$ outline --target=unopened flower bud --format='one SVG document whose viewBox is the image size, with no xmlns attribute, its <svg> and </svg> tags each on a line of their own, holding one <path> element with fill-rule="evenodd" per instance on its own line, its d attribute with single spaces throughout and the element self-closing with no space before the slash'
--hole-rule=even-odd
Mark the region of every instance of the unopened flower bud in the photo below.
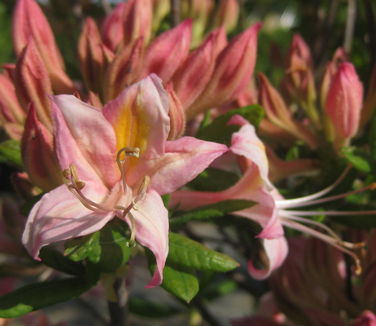
<svg viewBox="0 0 376 326">
<path fill-rule="evenodd" d="M 363 91 L 363 87 L 358 77 L 354 67 L 351 63 L 345 62 L 340 65 L 330 85 L 326 102 L 326 112 L 334 128 L 336 138 L 344 140 L 349 139 L 355 135 L 358 129 L 362 105 Z"/>
<path fill-rule="evenodd" d="M 168 91 L 170 101 L 169 102 L 170 131 L 169 132 L 168 139 L 171 140 L 179 138 L 184 134 L 185 128 L 185 114 L 184 109 L 178 97 L 174 91 L 172 85 L 170 84 L 166 86 L 167 93 Z"/>
<path fill-rule="evenodd" d="M 225 28 L 226 32 L 231 32 L 236 26 L 238 22 L 239 14 L 239 4 L 237 0 L 221 0 L 220 4 L 215 16 L 215 20 L 214 25 L 217 26 L 222 26 Z"/>
<path fill-rule="evenodd" d="M 53 139 L 52 135 L 44 125 L 38 120 L 35 108 L 31 105 L 25 125 L 25 130 L 22 138 L 21 149 L 22 157 L 25 168 L 33 184 L 39 187 L 45 191 L 48 191 L 62 184 L 62 177 L 60 169 L 53 146 Z"/>
</svg>

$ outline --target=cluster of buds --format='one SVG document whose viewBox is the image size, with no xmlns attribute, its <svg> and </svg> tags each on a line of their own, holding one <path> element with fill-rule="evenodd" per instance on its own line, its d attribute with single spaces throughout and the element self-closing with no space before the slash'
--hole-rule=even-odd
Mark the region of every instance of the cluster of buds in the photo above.
<svg viewBox="0 0 376 326">
<path fill-rule="evenodd" d="M 263 73 L 259 73 L 258 101 L 265 109 L 266 117 L 261 126 L 263 132 L 270 137 L 281 139 L 288 143 L 298 139 L 303 141 L 312 149 L 316 149 L 323 144 L 322 132 L 325 132 L 326 140 L 332 143 L 337 152 L 343 145 L 348 145 L 350 141 L 358 132 L 362 115 L 362 108 L 366 106 L 366 102 L 363 106 L 363 87 L 352 64 L 348 60 L 342 49 L 337 50 L 333 58 L 327 65 L 321 83 L 320 92 L 317 91 L 312 56 L 309 48 L 301 36 L 294 35 L 288 54 L 285 76 L 282 82 L 282 86 L 289 100 L 288 103 Z"/>
<path fill-rule="evenodd" d="M 193 45 L 192 41 L 196 20 L 186 19 L 174 28 L 154 37 L 157 26 L 169 11 L 169 1 L 133 0 L 118 4 L 106 18 L 99 29 L 94 19 L 88 18 L 84 23 L 78 45 L 78 58 L 84 82 L 72 81 L 66 73 L 63 60 L 46 17 L 35 0 L 19 0 L 16 5 L 13 20 L 13 36 L 15 52 L 18 58 L 16 64 L 6 64 L 0 78 L 0 123 L 11 138 L 21 140 L 23 159 L 26 170 L 34 184 L 44 190 L 50 190 L 62 183 L 62 179 L 56 172 L 58 168 L 57 159 L 53 149 L 52 124 L 50 101 L 49 96 L 59 94 L 76 94 L 90 104 L 99 107 L 117 97 L 124 88 L 144 78 L 154 72 L 162 79 L 171 99 L 169 112 L 171 124 L 169 139 L 176 139 L 184 133 L 186 121 L 213 107 L 221 106 L 234 100 L 239 92 L 246 87 L 254 70 L 257 46 L 257 34 L 262 24 L 254 24 L 228 43 L 225 30 L 233 27 L 238 11 L 237 1 L 221 1 L 217 10 L 216 28 L 207 34 L 204 41 L 192 50 Z M 192 12 L 203 10 L 203 16 L 208 17 L 209 13 L 203 8 L 214 8 L 214 3 L 209 1 L 204 5 L 196 1 L 182 3 L 182 16 L 190 16 Z M 23 126 L 27 126 L 25 134 Z"/>
</svg>

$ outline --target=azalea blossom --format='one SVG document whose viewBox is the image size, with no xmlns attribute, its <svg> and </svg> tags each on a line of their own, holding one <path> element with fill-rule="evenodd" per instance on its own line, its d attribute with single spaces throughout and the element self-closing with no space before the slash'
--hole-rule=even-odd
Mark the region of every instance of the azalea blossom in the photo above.
<svg viewBox="0 0 376 326">
<path fill-rule="evenodd" d="M 150 249 L 156 258 L 157 268 L 148 287 L 155 286 L 161 283 L 163 270 L 168 251 L 168 213 L 160 196 L 172 192 L 195 177 L 215 159 L 227 150 L 226 146 L 189 137 L 185 137 L 172 141 L 167 141 L 170 128 L 169 112 L 169 97 L 158 77 L 152 75 L 126 89 L 115 99 L 104 106 L 102 110 L 91 106 L 70 95 L 61 95 L 52 97 L 53 136 L 55 140 L 57 157 L 66 183 L 45 194 L 30 212 L 23 236 L 23 242 L 30 254 L 37 259 L 41 247 L 51 243 L 85 235 L 99 230 L 110 220 L 115 217 L 123 219 L 128 223 L 131 231 L 131 239 Z"/>
<path fill-rule="evenodd" d="M 315 211 L 295 210 L 297 208 L 314 205 L 342 198 L 348 195 L 374 188 L 373 184 L 361 189 L 342 194 L 329 197 L 323 197 L 334 189 L 343 179 L 347 171 L 341 175 L 338 180 L 326 188 L 312 195 L 293 199 L 284 199 L 268 178 L 269 171 L 268 162 L 264 145 L 256 134 L 255 128 L 239 116 L 235 116 L 229 123 L 242 125 L 240 130 L 232 135 L 231 151 L 242 161 L 242 166 L 246 166 L 243 176 L 235 185 L 223 191 L 215 192 L 204 192 L 183 190 L 174 193 L 170 202 L 172 206 L 187 210 L 229 199 L 241 199 L 253 201 L 256 205 L 233 214 L 245 217 L 260 224 L 263 230 L 256 236 L 263 240 L 265 255 L 261 257 L 264 268 L 259 270 L 251 260 L 248 264 L 248 269 L 252 276 L 258 279 L 262 279 L 268 277 L 272 271 L 280 266 L 285 259 L 288 252 L 288 246 L 284 236 L 283 225 L 316 237 L 348 254 L 354 259 L 356 272 L 360 272 L 360 262 L 354 251 L 362 247 L 363 243 L 349 243 L 341 240 L 337 234 L 325 225 L 304 217 L 318 215 Z M 355 212 L 328 211 L 319 212 L 324 215 L 348 215 Z M 374 211 L 357 212 L 355 214 L 375 214 Z M 306 224 L 313 226 L 313 228 L 309 228 Z"/>
</svg>

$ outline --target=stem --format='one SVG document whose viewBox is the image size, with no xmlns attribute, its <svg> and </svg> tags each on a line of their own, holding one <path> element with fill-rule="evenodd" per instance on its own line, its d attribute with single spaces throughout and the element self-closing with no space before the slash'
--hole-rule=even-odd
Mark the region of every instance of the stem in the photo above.
<svg viewBox="0 0 376 326">
<path fill-rule="evenodd" d="M 109 326 L 127 326 L 127 301 L 128 297 L 127 292 L 125 286 L 125 280 L 121 278 L 117 278 L 114 283 L 113 286 L 117 299 L 117 302 L 112 301 L 108 301 L 108 306 L 110 318 Z"/>
<path fill-rule="evenodd" d="M 348 0 L 348 8 L 346 25 L 344 43 L 344 48 L 347 53 L 351 52 L 352 43 L 353 39 L 354 29 L 356 17 L 356 0 Z"/>
<path fill-rule="evenodd" d="M 180 21 L 180 0 L 171 0 L 171 10 L 172 18 L 171 16 L 172 21 L 172 25 L 173 27 L 178 25 Z"/>
</svg>

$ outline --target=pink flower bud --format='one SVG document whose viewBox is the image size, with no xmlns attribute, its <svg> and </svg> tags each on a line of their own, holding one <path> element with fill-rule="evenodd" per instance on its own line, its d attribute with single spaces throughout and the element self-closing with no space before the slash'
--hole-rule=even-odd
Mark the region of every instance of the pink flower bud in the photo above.
<svg viewBox="0 0 376 326">
<path fill-rule="evenodd" d="M 188 108 L 187 113 L 188 119 L 210 108 L 225 104 L 234 99 L 236 94 L 241 92 L 248 84 L 253 72 L 256 60 L 257 42 L 257 34 L 262 25 L 258 23 L 249 28 L 241 34 L 234 38 L 219 55 L 216 60 L 216 65 L 212 76 L 206 88 L 190 107 Z"/>
<path fill-rule="evenodd" d="M 170 129 L 168 137 L 168 140 L 171 140 L 179 138 L 184 134 L 186 121 L 185 118 L 185 114 L 184 109 L 178 97 L 174 91 L 172 85 L 170 84 L 166 87 L 169 97 L 169 111 L 170 125 Z"/>
<path fill-rule="evenodd" d="M 126 2 L 123 13 L 124 13 L 123 20 L 124 35 L 123 44 L 127 46 L 129 44 L 133 41 L 142 37 L 147 44 L 151 36 L 152 18 L 152 0 L 130 0 Z"/>
<path fill-rule="evenodd" d="M 25 125 L 25 130 L 22 139 L 21 148 L 22 158 L 27 172 L 33 184 L 39 187 L 45 191 L 48 191 L 62 184 L 63 183 L 62 174 L 53 147 L 53 139 L 52 135 L 44 125 L 38 120 L 33 104 L 30 108 L 28 116 Z"/>
<path fill-rule="evenodd" d="M 103 23 L 101 30 L 102 34 L 102 38 L 105 45 L 113 51 L 115 51 L 118 45 L 120 44 L 124 37 L 123 20 L 123 13 L 125 9 L 126 3 L 121 1 L 115 8 L 106 18 Z"/>
<path fill-rule="evenodd" d="M 312 101 L 316 98 L 316 94 L 312 69 L 312 58 L 310 50 L 308 46 L 300 35 L 296 34 L 294 36 L 289 50 L 287 68 L 287 76 L 285 82 L 286 87 L 291 96 L 301 101 L 306 102 Z"/>
<path fill-rule="evenodd" d="M 30 42 L 21 54 L 17 63 L 15 74 L 15 83 L 16 91 L 20 101 L 24 108 L 28 107 L 30 103 L 33 103 L 37 112 L 38 117 L 42 123 L 51 130 L 50 104 L 48 96 L 52 94 L 52 88 L 50 79 L 46 68 L 33 42 Z"/>
<path fill-rule="evenodd" d="M 32 40 L 35 44 L 35 46 L 40 55 L 43 60 L 51 78 L 54 90 L 58 93 L 63 92 L 71 92 L 73 88 L 72 82 L 67 76 L 64 71 L 64 65 L 62 57 L 58 49 L 50 26 L 46 18 L 40 8 L 34 0 L 18 0 L 13 17 L 13 41 L 16 54 L 19 56 L 27 45 Z"/>
<path fill-rule="evenodd" d="M 174 28 L 162 34 L 154 40 L 147 50 L 144 65 L 143 77 L 152 73 L 157 74 L 164 82 L 168 82 L 178 68 L 187 57 L 189 52 L 191 42 L 192 20 L 186 20 Z"/>
<path fill-rule="evenodd" d="M 236 26 L 238 22 L 239 14 L 239 4 L 237 0 L 221 0 L 220 4 L 215 16 L 215 20 L 214 25 L 217 26 L 222 26 L 225 28 L 226 32 L 231 32 Z"/>
<path fill-rule="evenodd" d="M 179 98 L 184 108 L 188 108 L 193 102 L 203 91 L 209 81 L 214 69 L 216 57 L 226 44 L 226 36 L 223 29 L 219 28 L 211 33 L 203 44 L 197 49 L 190 54 L 174 75 L 172 79 L 175 91 Z"/>
<path fill-rule="evenodd" d="M 299 139 L 303 140 L 312 148 L 317 148 L 317 141 L 313 133 L 304 125 L 292 117 L 292 113 L 286 105 L 282 97 L 276 89 L 272 86 L 267 78 L 264 74 L 260 73 L 259 76 L 259 103 L 264 107 L 267 119 L 273 124 L 289 133 Z"/>
<path fill-rule="evenodd" d="M 79 40 L 78 51 L 80 62 L 80 67 L 87 85 L 89 89 L 102 96 L 103 84 L 103 79 L 106 67 L 108 63 L 107 59 L 112 60 L 108 57 L 113 57 L 111 50 L 107 49 L 102 42 L 98 29 L 95 22 L 92 18 L 87 18 L 84 24 L 83 30 Z"/>
<path fill-rule="evenodd" d="M 332 60 L 327 64 L 321 84 L 321 90 L 320 99 L 322 108 L 326 107 L 325 106 L 327 95 L 329 88 L 331 82 L 338 69 L 338 66 L 342 63 L 348 61 L 347 55 L 346 54 L 343 48 L 338 48 L 335 52 L 335 53 Z"/>
<path fill-rule="evenodd" d="M 113 60 L 108 66 L 106 72 L 104 82 L 104 98 L 106 102 L 115 98 L 127 87 L 138 80 L 139 80 L 141 72 L 144 54 L 143 39 L 141 38 L 134 42 L 132 46 L 125 46 L 120 49 L 119 50 Z"/>
<path fill-rule="evenodd" d="M 358 129 L 362 104 L 363 92 L 363 87 L 357 75 L 353 65 L 347 62 L 340 65 L 330 85 L 326 102 L 326 112 L 330 119 L 335 130 L 336 136 L 342 139 L 348 139 L 355 135 Z"/>
<path fill-rule="evenodd" d="M 3 73 L 0 76 L 0 120 L 6 122 L 11 122 L 23 124 L 26 117 L 25 111 L 23 109 L 20 105 L 17 98 L 15 89 L 14 85 L 10 79 L 7 74 Z"/>
</svg>

